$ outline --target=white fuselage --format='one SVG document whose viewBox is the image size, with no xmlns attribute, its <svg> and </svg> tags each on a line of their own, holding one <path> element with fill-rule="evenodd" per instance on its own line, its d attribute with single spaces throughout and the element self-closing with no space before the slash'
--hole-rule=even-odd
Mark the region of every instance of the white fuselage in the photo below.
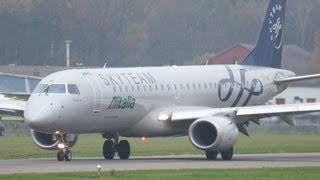
<svg viewBox="0 0 320 180">
<path fill-rule="evenodd" d="M 293 77 L 294 73 L 285 70 L 237 65 L 213 65 L 211 66 L 156 67 L 134 68 L 114 68 L 70 70 L 58 72 L 50 75 L 43 79 L 39 84 L 62 84 L 66 86 L 66 91 L 61 93 L 39 92 L 33 93 L 28 101 L 25 112 L 25 119 L 31 128 L 37 131 L 51 133 L 58 131 L 66 133 L 94 133 L 117 132 L 125 136 L 169 136 L 186 134 L 188 129 L 182 125 L 173 127 L 163 122 L 158 121 L 155 113 L 165 109 L 179 107 L 209 107 L 213 108 L 255 105 L 262 105 L 286 88 L 274 85 L 274 79 L 282 77 Z M 70 94 L 68 84 L 76 85 L 79 90 L 80 94 Z"/>
</svg>

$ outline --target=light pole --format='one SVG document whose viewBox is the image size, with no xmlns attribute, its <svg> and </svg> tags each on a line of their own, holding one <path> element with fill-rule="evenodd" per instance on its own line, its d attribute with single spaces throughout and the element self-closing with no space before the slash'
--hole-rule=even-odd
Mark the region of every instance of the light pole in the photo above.
<svg viewBox="0 0 320 180">
<path fill-rule="evenodd" d="M 70 67 L 70 45 L 72 41 L 71 40 L 67 40 L 65 41 L 66 45 L 66 67 Z"/>
</svg>

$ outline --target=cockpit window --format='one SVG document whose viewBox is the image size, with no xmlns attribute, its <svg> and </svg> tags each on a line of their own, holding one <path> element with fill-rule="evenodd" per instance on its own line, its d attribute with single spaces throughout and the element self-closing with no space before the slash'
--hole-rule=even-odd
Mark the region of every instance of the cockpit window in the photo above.
<svg viewBox="0 0 320 180">
<path fill-rule="evenodd" d="M 48 84 L 40 84 L 35 88 L 34 93 L 44 93 L 44 90 L 45 92 L 48 86 Z"/>
<path fill-rule="evenodd" d="M 68 92 L 71 94 L 80 94 L 80 92 L 78 88 L 75 84 L 70 84 L 66 85 L 68 86 Z"/>
<path fill-rule="evenodd" d="M 55 93 L 64 94 L 66 93 L 66 89 L 64 84 L 53 84 L 49 85 L 49 86 L 47 90 L 47 93 Z"/>
<path fill-rule="evenodd" d="M 49 84 L 51 85 L 45 84 L 39 84 L 34 91 L 34 93 L 54 93 L 65 94 L 66 92 L 66 88 L 64 84 Z"/>
</svg>

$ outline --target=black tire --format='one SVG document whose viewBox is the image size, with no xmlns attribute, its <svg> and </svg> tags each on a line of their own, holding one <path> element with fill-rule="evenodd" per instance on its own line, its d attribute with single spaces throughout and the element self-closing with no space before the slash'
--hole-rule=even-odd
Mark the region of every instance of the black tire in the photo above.
<svg viewBox="0 0 320 180">
<path fill-rule="evenodd" d="M 122 159 L 128 159 L 130 155 L 130 145 L 128 141 L 126 140 L 121 140 L 118 145 L 117 148 L 118 154 L 121 160 Z"/>
<path fill-rule="evenodd" d="M 57 153 L 57 160 L 59 161 L 63 161 L 65 156 L 63 150 L 59 150 Z"/>
<path fill-rule="evenodd" d="M 206 151 L 206 158 L 209 160 L 216 160 L 217 158 L 218 152 L 216 151 Z"/>
<path fill-rule="evenodd" d="M 72 154 L 70 150 L 66 150 L 64 154 L 64 157 L 65 161 L 71 161 L 72 159 Z"/>
<path fill-rule="evenodd" d="M 228 150 L 221 152 L 221 155 L 223 160 L 231 160 L 233 156 L 233 148 L 234 147 L 228 149 Z"/>
<path fill-rule="evenodd" d="M 115 147 L 113 141 L 109 140 L 106 140 L 103 145 L 103 155 L 105 159 L 113 159 L 115 154 Z"/>
<path fill-rule="evenodd" d="M 4 136 L 5 134 L 5 130 L 4 129 L 0 129 L 0 136 Z"/>
</svg>

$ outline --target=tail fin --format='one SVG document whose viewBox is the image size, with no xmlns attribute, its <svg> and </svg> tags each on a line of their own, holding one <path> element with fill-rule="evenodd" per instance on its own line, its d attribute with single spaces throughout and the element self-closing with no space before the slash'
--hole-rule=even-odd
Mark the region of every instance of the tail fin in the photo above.
<svg viewBox="0 0 320 180">
<path fill-rule="evenodd" d="M 283 37 L 284 33 L 283 32 L 284 28 L 286 4 L 286 0 L 270 0 L 269 6 L 267 10 L 266 15 L 258 39 L 256 46 L 252 52 L 248 56 L 244 61 L 243 64 L 248 65 L 261 66 L 277 68 L 281 68 L 282 49 L 283 41 Z"/>
</svg>

